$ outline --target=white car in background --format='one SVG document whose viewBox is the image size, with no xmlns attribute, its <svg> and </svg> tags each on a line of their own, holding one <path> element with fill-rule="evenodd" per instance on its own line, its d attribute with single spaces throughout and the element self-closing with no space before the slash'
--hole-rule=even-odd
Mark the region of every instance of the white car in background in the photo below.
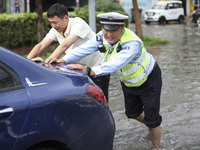
<svg viewBox="0 0 200 150">
<path fill-rule="evenodd" d="M 182 6 L 182 2 L 180 1 L 158 1 L 152 8 L 152 9 L 147 10 L 144 16 L 144 20 L 146 24 L 150 24 L 152 22 L 158 22 L 159 24 L 163 24 L 164 22 L 168 23 L 168 21 L 179 21 L 177 22 L 182 23 L 184 20 L 184 10 Z"/>
</svg>

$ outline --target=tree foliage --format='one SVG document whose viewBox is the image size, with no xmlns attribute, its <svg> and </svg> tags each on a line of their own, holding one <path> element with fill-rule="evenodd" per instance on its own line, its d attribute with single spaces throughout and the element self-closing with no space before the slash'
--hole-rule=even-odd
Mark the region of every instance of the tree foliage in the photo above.
<svg viewBox="0 0 200 150">
<path fill-rule="evenodd" d="M 122 6 L 118 4 L 114 1 L 102 0 L 96 0 L 95 3 L 95 7 L 96 15 L 97 17 L 97 14 L 109 12 L 117 12 L 128 16 L 128 13 L 124 12 Z M 87 22 L 89 25 L 89 18 L 88 5 L 85 5 L 85 6 L 78 8 L 75 12 L 75 16 L 77 16 L 81 18 Z M 96 25 L 97 32 L 101 30 L 100 18 L 96 17 Z M 125 26 L 128 27 L 128 20 L 129 19 L 125 20 Z"/>
</svg>

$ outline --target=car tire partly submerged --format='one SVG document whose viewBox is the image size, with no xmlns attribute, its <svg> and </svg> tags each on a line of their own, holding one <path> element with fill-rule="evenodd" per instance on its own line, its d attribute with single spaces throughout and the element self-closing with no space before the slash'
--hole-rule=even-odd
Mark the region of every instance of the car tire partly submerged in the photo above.
<svg viewBox="0 0 200 150">
<path fill-rule="evenodd" d="M 200 16 L 198 16 L 196 20 L 196 25 L 200 27 Z"/>
<path fill-rule="evenodd" d="M 149 21 L 145 21 L 145 22 L 148 26 L 150 23 Z"/>
<path fill-rule="evenodd" d="M 27 150 L 71 150 L 67 148 L 63 146 L 64 147 L 58 146 L 37 146 L 33 147 Z"/>
<path fill-rule="evenodd" d="M 159 18 L 158 23 L 160 24 L 164 24 L 165 20 L 165 16 L 164 18 L 163 16 Z"/>
<path fill-rule="evenodd" d="M 184 16 L 179 16 L 178 21 L 180 24 L 184 22 Z"/>
</svg>

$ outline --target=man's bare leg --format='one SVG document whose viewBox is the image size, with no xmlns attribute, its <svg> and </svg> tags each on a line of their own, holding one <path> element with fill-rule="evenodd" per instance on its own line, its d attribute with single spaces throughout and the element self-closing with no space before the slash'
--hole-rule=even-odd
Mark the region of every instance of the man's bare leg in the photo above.
<svg viewBox="0 0 200 150">
<path fill-rule="evenodd" d="M 160 146 L 161 134 L 161 129 L 162 129 L 161 125 L 155 128 L 149 128 L 149 132 L 152 142 L 152 146 L 155 147 L 159 147 Z M 140 114 L 136 119 L 138 121 L 142 123 L 144 123 L 144 112 Z"/>
<path fill-rule="evenodd" d="M 160 124 L 158 127 L 154 128 L 149 128 L 149 132 L 152 142 L 152 146 L 155 148 L 160 146 L 161 136 L 161 130 L 162 128 Z"/>
<path fill-rule="evenodd" d="M 136 119 L 138 121 L 142 123 L 144 123 L 144 112 L 140 114 Z"/>
</svg>

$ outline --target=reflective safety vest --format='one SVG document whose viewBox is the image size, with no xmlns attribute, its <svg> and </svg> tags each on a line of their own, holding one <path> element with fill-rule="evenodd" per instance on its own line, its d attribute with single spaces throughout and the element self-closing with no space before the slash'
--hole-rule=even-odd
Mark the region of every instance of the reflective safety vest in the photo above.
<svg viewBox="0 0 200 150">
<path fill-rule="evenodd" d="M 142 48 L 142 50 L 141 54 L 138 59 L 134 62 L 133 63 L 129 63 L 126 65 L 121 69 L 116 72 L 120 79 L 126 86 L 131 87 L 137 87 L 143 84 L 147 79 L 147 71 L 150 65 L 150 59 L 148 54 L 145 48 L 143 43 L 133 32 L 126 28 L 125 29 L 124 33 L 122 36 L 119 42 L 115 45 L 114 49 L 111 54 L 111 55 L 107 60 L 107 56 L 109 53 L 109 46 L 108 44 L 104 44 L 104 46 L 106 49 L 104 56 L 105 61 L 110 60 L 112 59 L 117 52 L 117 47 L 118 49 L 119 44 L 122 45 L 130 41 L 138 41 L 140 44 Z"/>
</svg>

